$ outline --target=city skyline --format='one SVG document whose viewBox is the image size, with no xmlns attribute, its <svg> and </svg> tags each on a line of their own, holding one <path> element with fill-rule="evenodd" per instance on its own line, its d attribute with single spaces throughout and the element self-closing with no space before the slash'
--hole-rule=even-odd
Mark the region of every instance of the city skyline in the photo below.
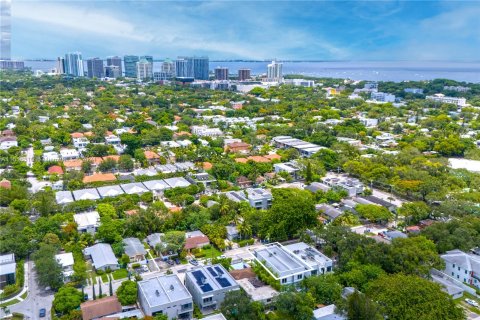
<svg viewBox="0 0 480 320">
<path fill-rule="evenodd" d="M 179 3 L 158 1 L 152 2 L 115 2 L 115 6 L 110 2 L 81 1 L 72 3 L 65 2 L 13 1 L 12 6 L 12 59 L 53 59 L 61 52 L 81 51 L 85 58 L 135 54 L 146 54 L 161 58 L 181 56 L 208 55 L 211 60 L 237 59 L 256 60 L 356 60 L 453 60 L 457 61 L 478 60 L 480 49 L 480 22 L 477 18 L 480 14 L 479 2 L 427 1 L 385 1 L 336 2 L 330 1 L 302 2 L 278 2 L 273 7 L 271 2 L 258 2 L 192 1 Z"/>
</svg>

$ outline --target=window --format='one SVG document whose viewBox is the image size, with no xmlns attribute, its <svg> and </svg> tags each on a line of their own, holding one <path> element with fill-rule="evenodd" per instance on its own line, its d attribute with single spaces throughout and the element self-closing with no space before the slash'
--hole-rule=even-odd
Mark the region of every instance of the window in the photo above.
<svg viewBox="0 0 480 320">
<path fill-rule="evenodd" d="M 457 275 L 457 279 L 459 279 L 459 275 Z"/>
<path fill-rule="evenodd" d="M 455 268 L 455 264 L 453 264 L 452 267 Z"/>
<path fill-rule="evenodd" d="M 460 271 L 460 267 L 458 267 L 458 271 Z"/>
<path fill-rule="evenodd" d="M 330 266 L 327 267 L 327 272 L 330 272 L 332 269 L 332 267 Z"/>
<path fill-rule="evenodd" d="M 454 276 L 454 272 L 452 272 L 452 276 Z"/>
<path fill-rule="evenodd" d="M 463 280 L 463 282 L 467 282 L 465 277 Z"/>
<path fill-rule="evenodd" d="M 317 270 L 312 270 L 311 274 L 314 276 L 315 275 L 317 275 Z M 322 268 L 322 272 L 323 274 L 323 270 Z"/>
<path fill-rule="evenodd" d="M 299 274 L 301 275 L 297 275 L 297 280 L 299 280 L 303 278 L 303 275 Z"/>
<path fill-rule="evenodd" d="M 282 278 L 284 279 L 281 279 L 281 283 L 283 284 L 287 283 L 287 279 L 286 278 Z"/>
<path fill-rule="evenodd" d="M 204 298 L 203 301 L 205 303 L 212 302 L 213 298 L 214 297 L 207 297 L 209 298 Z"/>
</svg>

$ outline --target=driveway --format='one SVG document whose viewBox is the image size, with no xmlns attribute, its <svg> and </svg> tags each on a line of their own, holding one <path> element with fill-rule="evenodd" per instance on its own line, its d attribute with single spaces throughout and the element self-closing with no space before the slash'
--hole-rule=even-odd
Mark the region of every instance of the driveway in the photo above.
<svg viewBox="0 0 480 320">
<path fill-rule="evenodd" d="M 13 305 L 9 307 L 11 313 L 16 312 L 21 313 L 25 315 L 25 319 L 39 319 L 39 311 L 42 307 L 46 309 L 46 317 L 43 319 L 51 319 L 51 310 L 52 304 L 54 297 L 54 292 L 50 290 L 48 291 L 38 286 L 36 273 L 34 270 L 34 265 L 31 260 L 28 264 L 28 270 L 25 271 L 29 273 L 28 288 L 28 294 L 27 298 L 23 301 L 17 304 Z"/>
</svg>

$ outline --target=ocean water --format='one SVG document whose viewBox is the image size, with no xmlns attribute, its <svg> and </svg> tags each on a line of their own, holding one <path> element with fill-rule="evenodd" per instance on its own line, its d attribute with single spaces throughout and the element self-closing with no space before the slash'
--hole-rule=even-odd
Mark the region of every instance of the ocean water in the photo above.
<svg viewBox="0 0 480 320">
<path fill-rule="evenodd" d="M 324 62 L 283 62 L 283 74 L 298 74 L 306 76 L 353 79 L 358 80 L 383 81 L 393 81 L 397 82 L 411 80 L 430 80 L 439 78 L 443 78 L 474 83 L 480 83 L 480 62 L 440 62 L 428 61 L 424 62 L 400 61 L 328 61 Z M 236 74 L 238 69 L 243 68 L 248 68 L 252 70 L 252 74 L 256 75 L 266 73 L 267 66 L 268 62 L 252 62 L 210 61 L 210 69 L 213 70 L 216 66 L 228 67 L 231 74 Z M 55 61 L 26 61 L 25 64 L 33 70 L 39 70 L 48 71 L 55 67 Z M 154 71 L 159 70 L 161 62 L 154 62 Z"/>
</svg>

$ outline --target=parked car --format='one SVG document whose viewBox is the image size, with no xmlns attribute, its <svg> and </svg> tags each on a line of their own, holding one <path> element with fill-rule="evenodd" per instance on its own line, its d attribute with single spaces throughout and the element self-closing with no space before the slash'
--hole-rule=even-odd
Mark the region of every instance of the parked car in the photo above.
<svg viewBox="0 0 480 320">
<path fill-rule="evenodd" d="M 39 317 L 42 318 L 46 316 L 46 310 L 45 308 L 41 308 L 39 311 Z"/>
<path fill-rule="evenodd" d="M 175 258 L 175 262 L 177 265 L 181 264 L 181 262 L 179 258 Z"/>
<path fill-rule="evenodd" d="M 196 259 L 192 259 L 188 262 L 191 262 L 189 263 L 195 266 L 197 266 L 199 264 L 197 260 Z"/>
<path fill-rule="evenodd" d="M 170 259 L 166 261 L 168 265 L 169 264 L 171 266 L 173 266 L 175 264 L 173 260 Z"/>
<path fill-rule="evenodd" d="M 465 303 L 466 302 L 470 305 L 478 308 L 479 306 L 478 302 L 475 301 L 471 299 L 465 299 Z"/>
</svg>

